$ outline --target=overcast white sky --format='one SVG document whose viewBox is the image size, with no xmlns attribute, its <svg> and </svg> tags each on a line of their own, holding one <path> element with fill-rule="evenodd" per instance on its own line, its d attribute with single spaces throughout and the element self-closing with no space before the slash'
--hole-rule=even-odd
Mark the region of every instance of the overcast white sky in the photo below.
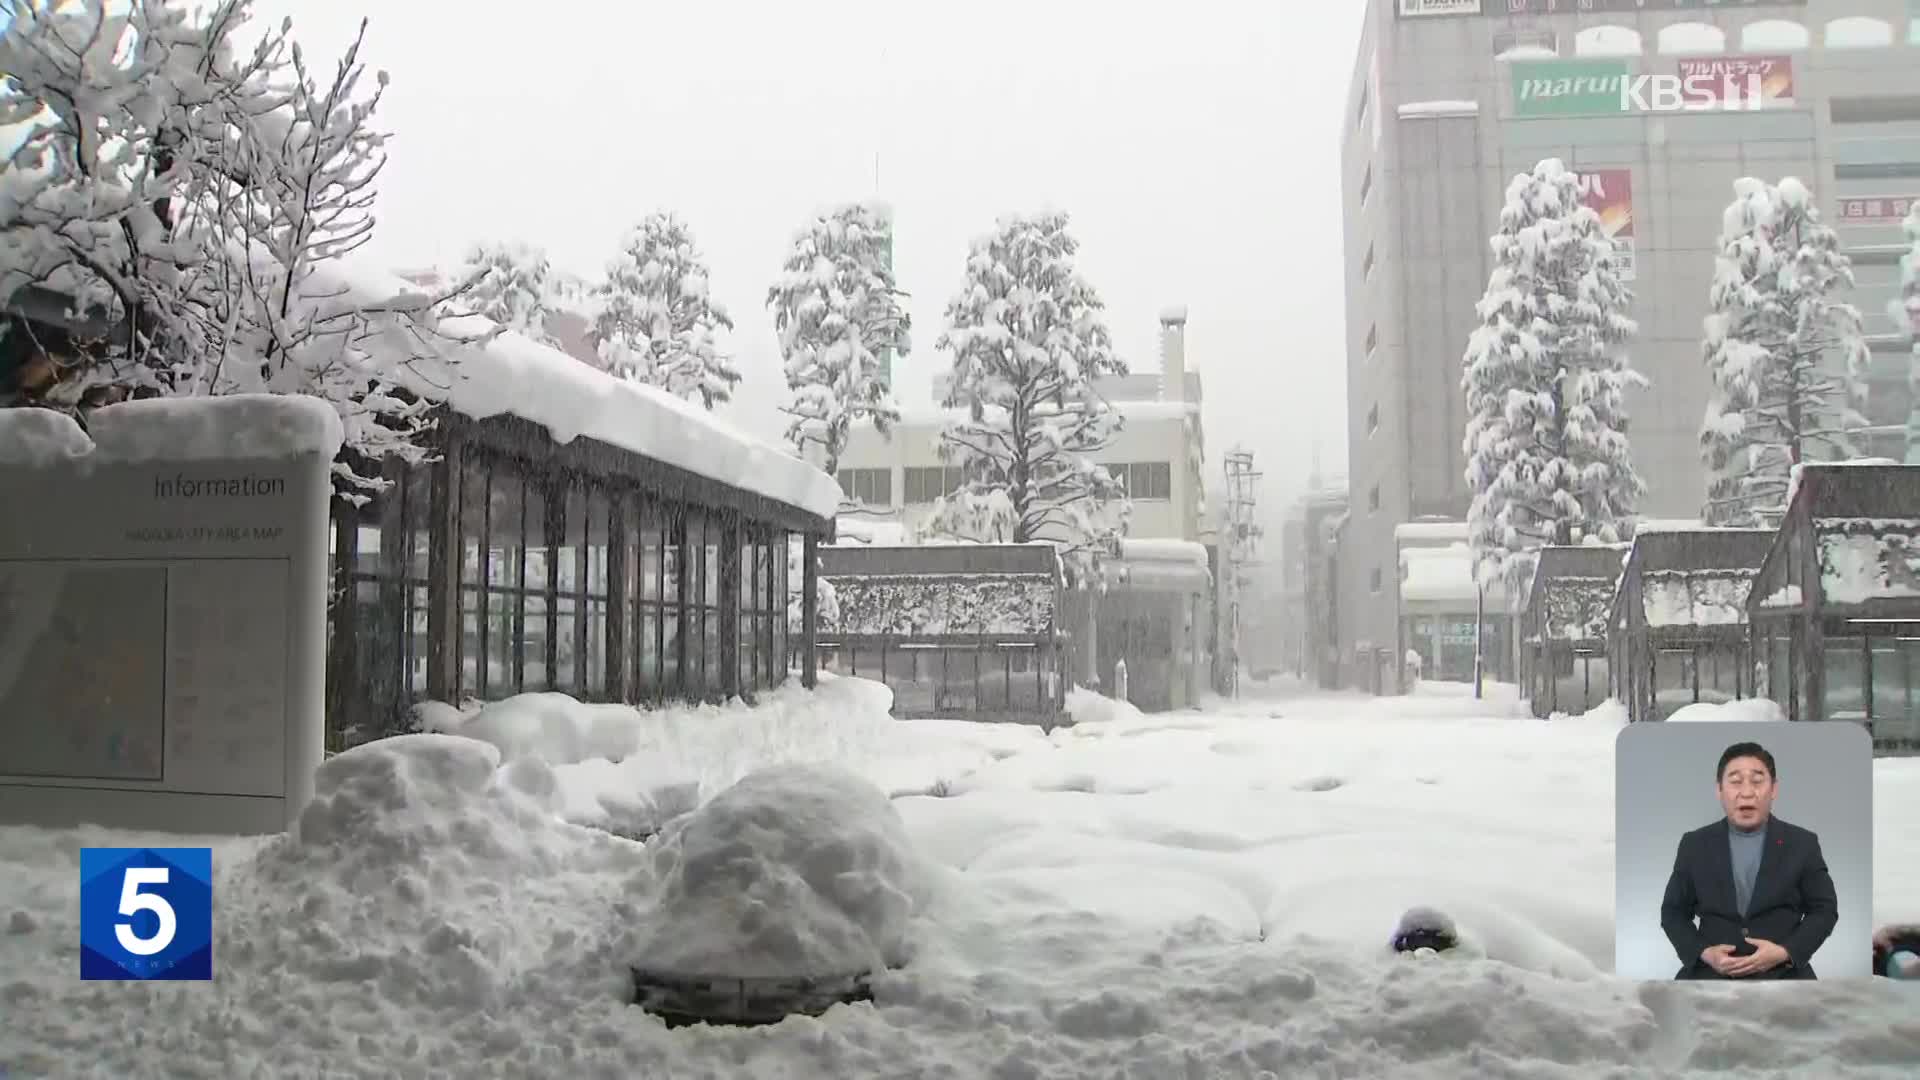
<svg viewBox="0 0 1920 1080">
<path fill-rule="evenodd" d="M 903 364 L 902 399 L 927 399 L 944 302 L 958 286 L 968 242 L 1006 212 L 1056 206 L 1073 214 L 1084 273 L 1103 294 L 1118 346 L 1138 371 L 1157 369 L 1157 313 L 1169 303 L 1190 307 L 1189 362 L 1203 372 L 1211 485 L 1229 444 L 1243 442 L 1263 465 L 1268 510 L 1303 484 L 1316 434 L 1332 469 L 1344 459 L 1343 316 L 1338 160 L 1346 82 L 1361 22 L 1361 0 L 1131 5 L 1073 0 L 971 0 L 964 4 L 710 0 L 562 0 L 495 6 L 448 0 L 260 0 L 260 16 L 289 16 L 312 61 L 337 58 L 363 13 L 372 17 L 365 59 L 393 76 L 378 121 L 393 134 L 372 255 L 397 267 L 456 259 L 466 244 L 491 237 L 540 243 L 560 266 L 594 276 L 628 226 L 653 209 L 673 209 L 688 219 L 712 266 L 714 290 L 739 324 L 731 342 L 745 372 L 740 420 L 775 435 L 781 382 L 764 292 L 794 230 L 821 205 L 876 193 L 895 206 L 897 271 L 912 300 L 917 350 Z"/>
</svg>

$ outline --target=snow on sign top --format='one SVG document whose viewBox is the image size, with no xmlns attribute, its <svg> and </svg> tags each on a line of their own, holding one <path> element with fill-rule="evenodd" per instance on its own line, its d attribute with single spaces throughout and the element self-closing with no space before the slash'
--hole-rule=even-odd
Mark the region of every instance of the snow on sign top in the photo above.
<svg viewBox="0 0 1920 1080">
<path fill-rule="evenodd" d="M 455 363 L 435 372 L 418 363 L 402 369 L 411 388 L 475 420 L 510 414 L 540 425 L 560 444 L 584 436 L 826 518 L 834 517 L 842 496 L 837 483 L 823 471 L 735 429 L 703 408 L 658 389 L 617 378 L 561 351 L 505 331 L 482 345 L 457 345 L 449 350 Z M 379 302 L 420 289 L 396 275 L 367 268 L 329 267 L 316 271 L 338 279 L 332 283 L 360 301 Z M 460 337 L 472 337 L 493 325 L 471 314 L 445 320 L 444 328 Z"/>
<path fill-rule="evenodd" d="M 89 434 L 65 414 L 39 408 L 0 409 L 0 464 L 38 466 L 84 457 L 113 462 L 260 460 L 316 455 L 331 459 L 345 440 L 337 410 L 319 398 L 295 395 L 231 395 L 207 398 L 146 399 L 102 407 L 88 414 Z"/>
<path fill-rule="evenodd" d="M 1191 541 L 1160 538 L 1124 539 L 1121 544 L 1121 557 L 1128 561 L 1185 563 L 1205 568 L 1209 566 L 1207 551 L 1203 545 Z"/>
<path fill-rule="evenodd" d="M 1410 118 L 1433 117 L 1440 118 L 1476 116 L 1479 110 L 1479 103 L 1474 100 L 1431 100 L 1403 103 L 1397 107 L 1397 115 L 1401 118 Z"/>
</svg>

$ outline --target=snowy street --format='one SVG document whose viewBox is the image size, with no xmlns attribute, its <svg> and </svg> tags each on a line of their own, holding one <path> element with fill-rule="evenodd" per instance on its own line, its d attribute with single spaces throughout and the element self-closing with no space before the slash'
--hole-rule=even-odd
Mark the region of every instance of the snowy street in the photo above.
<svg viewBox="0 0 1920 1080">
<path fill-rule="evenodd" d="M 149 1076 L 1194 1077 L 1911 1076 L 1920 1018 L 1911 990 L 1884 980 L 1744 988 L 1637 985 L 1605 976 L 1612 949 L 1613 720 L 1604 716 L 1546 723 L 1524 717 L 1508 686 L 1480 703 L 1451 686 L 1396 700 L 1287 693 L 1149 718 L 1082 696 L 1073 729 L 888 719 L 881 687 L 835 678 L 811 696 L 790 687 L 759 710 L 684 709 L 646 718 L 617 707 L 486 713 L 459 738 L 411 735 L 407 754 L 376 743 L 331 761 L 295 839 L 216 841 L 214 983 L 83 983 L 77 979 L 77 849 L 84 844 L 180 843 L 179 838 L 1 828 L 0 1065 L 18 1076 Z M 877 1001 L 757 1030 L 670 1029 L 623 1001 L 625 972 L 667 908 L 645 846 L 604 830 L 640 832 L 764 765 L 831 759 L 891 794 L 912 848 L 927 859 L 925 900 L 906 926 L 907 963 L 875 983 Z M 1876 922 L 1920 917 L 1920 758 L 1875 762 Z M 1460 959 L 1399 959 L 1384 949 L 1396 916 L 1416 903 L 1448 910 L 1466 938 Z"/>
</svg>

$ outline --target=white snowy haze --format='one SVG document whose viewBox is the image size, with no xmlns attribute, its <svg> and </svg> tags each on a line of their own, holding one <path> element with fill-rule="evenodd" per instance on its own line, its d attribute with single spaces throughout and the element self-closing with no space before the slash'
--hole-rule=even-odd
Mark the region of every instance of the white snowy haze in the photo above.
<svg viewBox="0 0 1920 1080">
<path fill-rule="evenodd" d="M 1363 14 L 1359 0 L 1254 5 L 1206 0 L 1171 7 L 1060 0 L 933 5 L 844 1 L 709 0 L 687 4 L 585 0 L 494 6 L 439 0 L 259 0 L 263 21 L 290 16 L 309 57 L 336 57 L 364 14 L 371 19 L 364 59 L 393 76 L 376 121 L 393 134 L 370 255 L 394 267 L 456 262 L 473 243 L 514 239 L 543 246 L 557 268 L 597 277 L 624 232 L 655 209 L 684 217 L 712 269 L 712 292 L 739 324 L 728 340 L 744 376 L 733 417 L 772 439 L 785 429 L 777 407 L 786 390 L 765 297 L 795 231 L 827 205 L 879 195 L 895 208 L 899 286 L 910 293 L 916 350 L 897 369 L 902 404 L 928 403 L 944 306 L 961 282 L 968 242 L 1003 214 L 1055 207 L 1071 212 L 1081 270 L 1102 294 L 1118 352 L 1139 372 L 1157 368 L 1157 313 L 1175 302 L 1190 306 L 1189 363 L 1204 373 L 1210 487 L 1227 446 L 1242 440 L 1264 464 L 1269 508 L 1302 483 L 1316 434 L 1331 470 L 1344 459 L 1342 315 L 1338 153 L 1346 90 Z"/>
</svg>

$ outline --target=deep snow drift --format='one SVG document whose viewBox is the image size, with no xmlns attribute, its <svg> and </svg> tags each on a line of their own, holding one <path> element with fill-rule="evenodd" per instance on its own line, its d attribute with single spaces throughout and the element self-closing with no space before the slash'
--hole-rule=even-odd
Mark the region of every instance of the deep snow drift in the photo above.
<svg viewBox="0 0 1920 1080">
<path fill-rule="evenodd" d="M 883 687 L 828 679 L 819 695 L 782 694 L 766 709 L 679 710 L 648 724 L 599 712 L 601 731 L 634 725 L 626 762 L 546 762 L 530 736 L 510 755 L 483 739 L 408 736 L 335 757 L 320 771 L 318 796 L 289 837 L 215 841 L 216 979 L 212 984 L 88 984 L 77 981 L 77 849 L 92 843 L 182 843 L 178 838 L 0 827 L 0 1060 L 17 1076 L 1008 1077 L 1912 1077 L 1920 1028 L 1912 985 L 1880 980 L 1786 988 L 1634 985 L 1604 975 L 1612 950 L 1612 721 L 1602 716 L 1542 723 L 1522 715 L 1508 688 L 1483 703 L 1440 683 L 1407 700 L 1337 696 L 1242 702 L 1165 716 L 1083 707 L 1071 729 L 887 720 Z M 686 910 L 673 897 L 715 896 L 727 875 L 807 916 L 756 940 L 860 943 L 847 924 L 907 962 L 874 983 L 875 1001 L 759 1030 L 672 1029 L 628 1004 L 627 964 Z M 1920 921 L 1920 760 L 1880 760 L 1876 765 L 1876 921 Z M 652 847 L 564 819 L 622 784 L 690 783 L 704 811 L 668 819 Z M 1456 921 L 1464 945 L 1444 958 L 1393 957 L 1384 946 L 1398 916 L 1425 903 Z M 870 791 L 846 780 L 819 791 L 807 763 L 831 762 L 893 796 L 897 832 Z M 815 826 L 773 815 L 782 806 L 855 827 L 823 843 Z"/>
</svg>

